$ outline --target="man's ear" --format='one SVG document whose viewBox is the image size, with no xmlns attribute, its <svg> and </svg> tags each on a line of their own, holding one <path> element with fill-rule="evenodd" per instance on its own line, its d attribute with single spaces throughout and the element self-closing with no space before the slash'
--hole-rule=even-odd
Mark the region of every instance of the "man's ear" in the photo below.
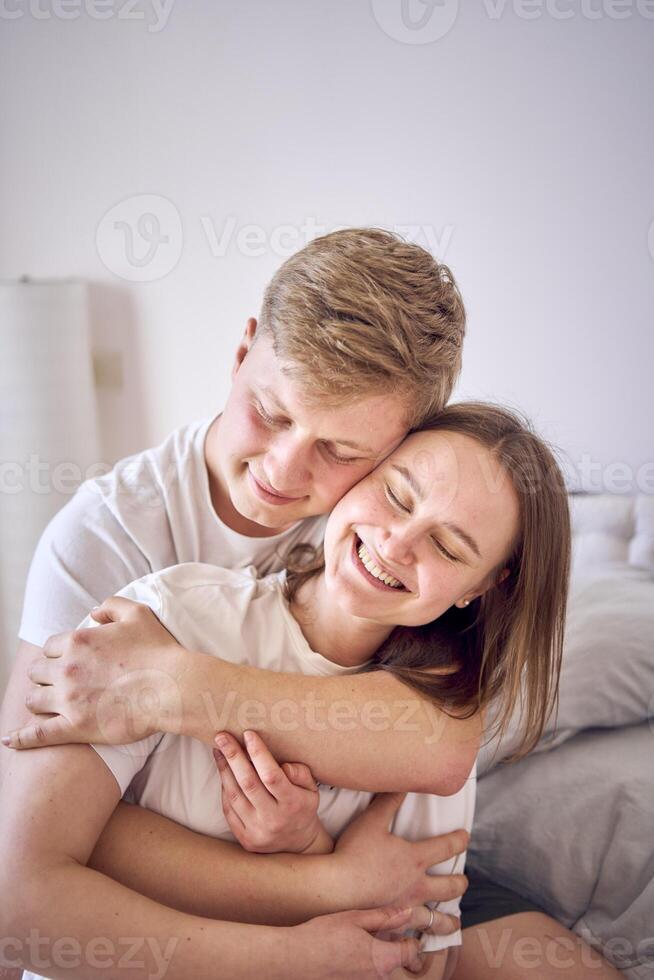
<svg viewBox="0 0 654 980">
<path fill-rule="evenodd" d="M 255 340 L 257 325 L 257 320 L 251 317 L 247 320 L 245 331 L 237 349 L 234 363 L 232 369 L 231 376 L 233 380 L 242 363 Z"/>
</svg>

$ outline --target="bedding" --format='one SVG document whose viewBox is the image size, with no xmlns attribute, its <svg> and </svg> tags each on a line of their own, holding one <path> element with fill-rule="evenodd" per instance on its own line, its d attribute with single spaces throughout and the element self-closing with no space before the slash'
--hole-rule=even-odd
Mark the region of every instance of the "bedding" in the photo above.
<svg viewBox="0 0 654 980">
<path fill-rule="evenodd" d="M 518 719 L 515 715 L 502 741 L 495 739 L 483 748 L 478 763 L 477 809 L 467 864 L 528 898 L 594 946 L 630 980 L 654 979 L 654 497 L 625 498 L 600 495 L 571 498 L 573 533 L 573 567 L 561 673 L 558 715 L 551 718 L 536 749 L 518 764 L 502 764 L 518 744 Z"/>
<path fill-rule="evenodd" d="M 654 725 L 647 722 L 617 729 L 592 729 L 576 735 L 554 750 L 525 758 L 516 764 L 499 766 L 478 781 L 477 812 L 468 853 L 468 864 L 534 902 L 597 949 L 631 980 L 654 978 L 654 782 L 653 776 Z"/>
</svg>

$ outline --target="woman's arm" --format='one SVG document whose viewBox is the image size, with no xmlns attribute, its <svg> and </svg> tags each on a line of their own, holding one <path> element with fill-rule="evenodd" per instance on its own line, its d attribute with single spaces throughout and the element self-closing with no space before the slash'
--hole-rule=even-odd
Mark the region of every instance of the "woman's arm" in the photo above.
<svg viewBox="0 0 654 980">
<path fill-rule="evenodd" d="M 127 742 L 135 738 L 129 730 L 129 711 L 121 728 L 116 718 L 110 735 L 99 727 L 96 708 L 100 699 L 112 692 L 130 707 L 140 706 L 144 676 L 150 693 L 160 680 L 158 711 L 148 719 L 149 728 L 139 728 L 139 737 L 157 730 L 184 733 L 212 745 L 217 731 L 226 730 L 239 738 L 247 728 L 260 732 L 278 761 L 303 761 L 322 783 L 376 792 L 411 791 L 451 795 L 461 789 L 475 762 L 482 731 L 481 712 L 466 720 L 452 718 L 386 672 L 320 677 L 276 672 L 237 665 L 181 647 L 145 605 L 114 596 L 102 605 L 105 626 L 62 634 L 49 640 L 32 679 L 48 687 L 32 688 L 30 708 L 37 714 L 53 712 L 59 717 L 22 727 L 9 744 L 24 748 L 73 742 Z"/>
</svg>

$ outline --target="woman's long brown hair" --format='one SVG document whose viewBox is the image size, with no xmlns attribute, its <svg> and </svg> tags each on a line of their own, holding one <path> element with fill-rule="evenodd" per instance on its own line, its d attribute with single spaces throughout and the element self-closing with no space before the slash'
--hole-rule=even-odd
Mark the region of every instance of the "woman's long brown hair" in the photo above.
<svg viewBox="0 0 654 980">
<path fill-rule="evenodd" d="M 493 704 L 494 724 L 488 737 L 501 736 L 518 707 L 522 739 L 509 762 L 528 754 L 541 737 L 546 721 L 557 704 L 570 564 L 570 523 L 568 499 L 562 473 L 550 448 L 534 431 L 528 420 L 505 407 L 478 402 L 452 404 L 420 427 L 420 432 L 441 430 L 466 434 L 488 449 L 510 475 L 520 503 L 520 529 L 512 553 L 494 573 L 495 583 L 465 610 L 453 606 L 435 621 L 420 627 L 396 627 L 363 671 L 386 670 L 450 714 L 464 719 Z M 304 581 L 324 568 L 323 555 L 304 545 L 292 550 L 287 561 L 286 597 L 291 601 Z M 509 568 L 509 575 L 499 582 L 501 568 Z"/>
</svg>

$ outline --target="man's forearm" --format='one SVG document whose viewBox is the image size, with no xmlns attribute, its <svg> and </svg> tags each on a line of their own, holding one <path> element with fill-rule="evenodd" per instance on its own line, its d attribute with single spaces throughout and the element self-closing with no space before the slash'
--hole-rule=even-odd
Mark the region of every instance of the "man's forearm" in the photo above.
<svg viewBox="0 0 654 980">
<path fill-rule="evenodd" d="M 4 956 L 18 959 L 23 966 L 58 980 L 91 980 L 120 975 L 121 980 L 132 980 L 166 976 L 167 980 L 207 979 L 248 980 L 253 976 L 286 978 L 292 971 L 287 952 L 288 932 L 264 927 L 219 922 L 185 914 L 163 906 L 126 888 L 103 875 L 70 859 L 42 869 L 24 869 L 29 882 L 21 886 L 20 907 L 9 923 L 11 947 L 5 942 Z"/>
<path fill-rule="evenodd" d="M 101 834 L 88 865 L 147 897 L 189 914 L 239 922 L 280 926 L 291 926 L 318 915 L 352 908 L 347 888 L 347 877 L 337 869 L 335 855 L 253 854 L 236 844 L 198 834 L 169 819 L 137 805 L 120 803 Z"/>
<path fill-rule="evenodd" d="M 183 733 L 211 744 L 217 731 L 226 730 L 239 738 L 247 728 L 260 732 L 278 761 L 301 761 L 308 765 L 319 782 L 372 792 L 395 791 L 429 792 L 447 796 L 459 790 L 472 769 L 478 748 L 481 729 L 479 719 L 465 721 L 452 718 L 385 671 L 327 677 L 276 672 L 228 663 L 212 656 L 184 651 L 184 665 L 178 678 L 183 703 L 181 725 Z"/>
</svg>

